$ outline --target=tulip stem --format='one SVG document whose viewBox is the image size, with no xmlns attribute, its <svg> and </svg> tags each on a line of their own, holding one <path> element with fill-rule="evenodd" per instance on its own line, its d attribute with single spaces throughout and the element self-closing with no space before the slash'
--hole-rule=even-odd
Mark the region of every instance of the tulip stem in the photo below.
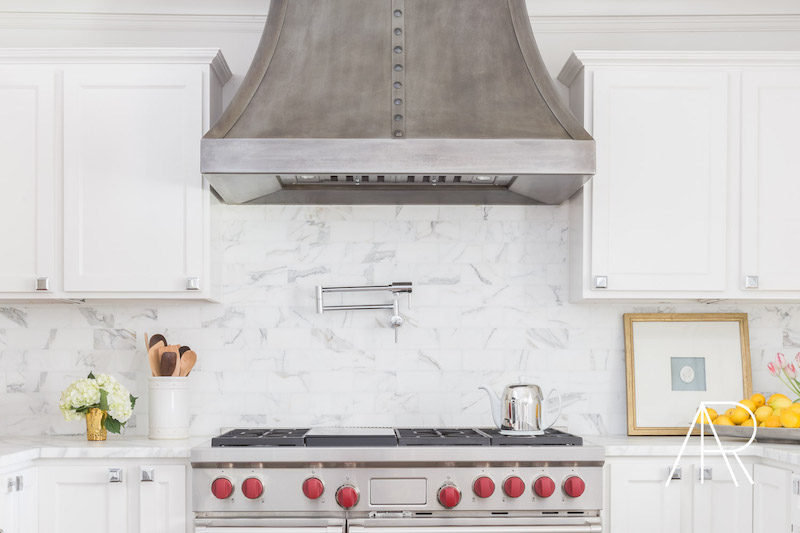
<svg viewBox="0 0 800 533">
<path fill-rule="evenodd" d="M 800 396 L 800 389 L 795 379 L 791 378 L 787 375 L 785 380 L 782 375 L 779 374 L 777 377 L 798 396 Z M 785 369 L 783 373 L 785 374 Z"/>
</svg>

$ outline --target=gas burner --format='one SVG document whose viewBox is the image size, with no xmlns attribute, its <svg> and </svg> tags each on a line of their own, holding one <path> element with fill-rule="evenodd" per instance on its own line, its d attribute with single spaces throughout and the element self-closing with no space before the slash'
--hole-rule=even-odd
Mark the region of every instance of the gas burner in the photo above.
<svg viewBox="0 0 800 533">
<path fill-rule="evenodd" d="M 450 446 L 457 445 L 480 446 L 489 446 L 491 443 L 490 439 L 484 434 L 474 429 L 450 428 L 409 428 L 407 429 L 397 429 L 398 443 L 401 446 Z"/>
<path fill-rule="evenodd" d="M 274 428 L 266 428 L 262 429 L 234 429 L 212 439 L 212 447 L 243 446 L 305 446 L 305 435 L 310 431 L 308 429 Z"/>
<path fill-rule="evenodd" d="M 481 428 L 479 431 L 486 434 L 490 438 L 492 446 L 565 446 L 579 446 L 583 445 L 583 438 L 555 429 L 546 429 L 543 435 L 512 435 L 502 434 L 497 428 Z"/>
</svg>

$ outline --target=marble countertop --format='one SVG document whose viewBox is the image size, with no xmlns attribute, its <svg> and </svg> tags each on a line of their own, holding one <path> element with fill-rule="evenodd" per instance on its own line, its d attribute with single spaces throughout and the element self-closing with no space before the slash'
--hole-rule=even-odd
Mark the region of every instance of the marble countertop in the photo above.
<svg viewBox="0 0 800 533">
<path fill-rule="evenodd" d="M 617 436 L 593 436 L 584 438 L 589 442 L 604 447 L 606 457 L 636 457 L 659 456 L 676 457 L 686 436 L 663 437 L 659 436 L 641 436 L 633 437 L 625 435 Z M 787 464 L 789 466 L 800 466 L 800 445 L 792 444 L 782 444 L 753 442 L 749 447 L 737 453 L 741 457 L 759 457 Z M 699 455 L 700 451 L 699 437 L 692 437 L 684 452 L 685 456 Z M 723 439 L 722 444 L 727 449 L 733 448 L 737 443 L 743 445 L 747 441 L 736 441 Z M 712 438 L 706 442 L 707 449 L 716 448 Z"/>
<path fill-rule="evenodd" d="M 15 465 L 39 459 L 88 458 L 170 458 L 189 459 L 191 448 L 206 443 L 211 437 L 194 437 L 183 440 L 152 440 L 142 436 L 121 436 L 111 435 L 106 442 L 90 442 L 83 436 L 0 437 L 0 471 Z M 651 436 L 633 437 L 621 435 L 617 436 L 593 436 L 584 438 L 586 442 L 604 447 L 606 457 L 676 457 L 685 437 L 669 437 Z M 755 443 L 738 454 L 743 457 L 760 457 L 793 466 L 800 466 L 800 445 Z M 699 455 L 700 449 L 698 437 L 692 437 L 684 455 Z M 734 441 L 724 440 L 726 448 L 733 446 Z M 713 447 L 713 441 L 707 441 L 706 446 Z"/>
<path fill-rule="evenodd" d="M 189 459 L 191 448 L 208 441 L 210 437 L 196 437 L 180 440 L 151 440 L 144 436 L 110 436 L 107 441 L 91 442 L 82 436 L 0 437 L 0 469 L 38 459 L 81 458 L 174 458 Z"/>
</svg>

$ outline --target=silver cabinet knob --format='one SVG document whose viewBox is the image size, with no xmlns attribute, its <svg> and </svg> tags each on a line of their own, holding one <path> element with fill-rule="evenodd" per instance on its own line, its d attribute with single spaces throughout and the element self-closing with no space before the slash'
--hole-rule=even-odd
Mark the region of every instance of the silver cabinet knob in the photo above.
<svg viewBox="0 0 800 533">
<path fill-rule="evenodd" d="M 746 275 L 745 277 L 744 284 L 746 289 L 755 289 L 759 288 L 759 276 L 755 275 Z"/>
<path fill-rule="evenodd" d="M 150 467 L 141 467 L 140 472 L 140 482 L 154 482 L 154 468 Z"/>
<path fill-rule="evenodd" d="M 22 490 L 24 485 L 23 482 L 23 476 L 16 476 L 15 481 L 16 491 L 20 491 Z"/>
<path fill-rule="evenodd" d="M 15 478 L 11 477 L 7 479 L 7 492 L 9 493 L 14 491 L 16 486 L 15 483 Z"/>
<path fill-rule="evenodd" d="M 593 288 L 598 289 L 604 289 L 608 288 L 608 277 L 606 276 L 595 276 L 593 282 Z"/>
<path fill-rule="evenodd" d="M 49 277 L 36 277 L 35 280 L 35 291 L 46 291 L 50 290 L 49 287 Z"/>
<path fill-rule="evenodd" d="M 678 466 L 680 467 L 676 467 L 671 477 L 672 480 L 681 480 L 682 478 L 682 467 Z M 668 467 L 668 475 L 669 477 L 671 470 L 672 472 L 672 467 Z"/>
<path fill-rule="evenodd" d="M 121 483 L 123 479 L 123 468 L 108 468 L 108 483 Z"/>
<path fill-rule="evenodd" d="M 698 470 L 698 480 L 713 480 L 713 474 L 712 467 L 705 467 L 701 470 Z"/>
<path fill-rule="evenodd" d="M 191 277 L 186 279 L 186 290 L 191 291 L 199 291 L 200 289 L 200 279 L 196 277 Z"/>
</svg>

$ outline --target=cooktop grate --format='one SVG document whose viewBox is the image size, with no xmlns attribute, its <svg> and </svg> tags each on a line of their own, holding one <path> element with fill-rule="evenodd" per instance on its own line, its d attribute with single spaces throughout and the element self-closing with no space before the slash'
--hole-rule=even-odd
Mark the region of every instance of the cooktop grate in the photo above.
<svg viewBox="0 0 800 533">
<path fill-rule="evenodd" d="M 305 446 L 305 436 L 309 429 L 274 428 L 274 429 L 265 428 L 263 429 L 234 429 L 212 439 L 211 447 L 230 446 Z"/>
<path fill-rule="evenodd" d="M 410 428 L 406 429 L 397 429 L 398 443 L 401 446 L 452 446 L 450 445 L 489 446 L 491 443 L 488 436 L 474 429 L 468 428 Z"/>
</svg>

